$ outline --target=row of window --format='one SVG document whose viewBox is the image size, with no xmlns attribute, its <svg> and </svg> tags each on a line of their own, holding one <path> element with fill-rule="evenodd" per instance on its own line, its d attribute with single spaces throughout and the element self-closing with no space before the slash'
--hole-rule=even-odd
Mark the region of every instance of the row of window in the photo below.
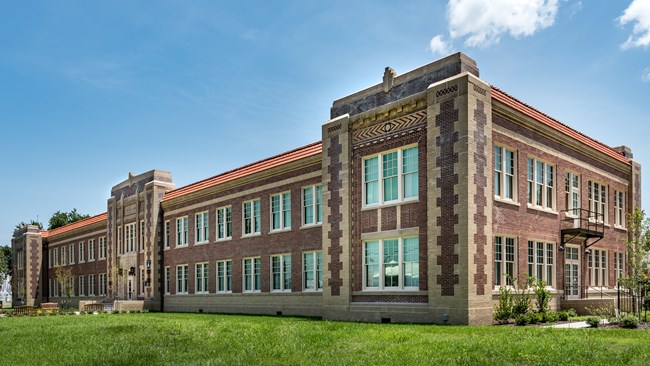
<svg viewBox="0 0 650 366">
<path fill-rule="evenodd" d="M 530 156 L 527 160 L 527 204 L 532 207 L 556 211 L 556 173 L 555 166 Z M 494 193 L 495 197 L 506 200 L 516 201 L 517 193 L 517 151 L 505 147 L 494 145 Z M 608 223 L 608 186 L 590 179 L 587 184 L 588 203 L 591 219 L 598 222 Z M 568 171 L 565 175 L 565 208 L 568 214 L 577 216 L 581 205 L 580 175 Z M 614 199 L 615 214 L 614 221 L 615 225 L 621 227 L 625 226 L 625 192 L 614 190 Z"/>
<path fill-rule="evenodd" d="M 106 296 L 106 279 L 107 281 L 106 273 L 101 273 L 97 275 L 95 274 L 81 275 L 69 278 L 67 284 L 63 283 L 55 279 L 50 279 L 49 294 L 50 297 L 63 297 L 68 296 L 68 291 L 70 291 L 70 296 L 77 296 L 81 297 L 88 296 Z"/>
<path fill-rule="evenodd" d="M 304 252 L 302 258 L 303 262 L 302 271 L 302 290 L 307 291 L 319 291 L 323 288 L 322 265 L 322 251 Z M 291 254 L 281 254 L 270 257 L 271 291 L 276 292 L 291 292 L 292 285 Z M 242 287 L 244 293 L 261 292 L 261 277 L 262 265 L 260 257 L 242 258 Z M 232 260 L 220 260 L 215 263 L 216 273 L 216 293 L 232 293 Z M 206 262 L 194 264 L 194 294 L 209 294 L 210 271 L 211 263 Z M 188 285 L 189 275 L 189 264 L 182 264 L 175 267 L 176 294 L 186 294 L 190 291 Z M 165 293 L 169 295 L 172 278 L 172 268 L 168 266 L 164 268 Z"/>
<path fill-rule="evenodd" d="M 371 156 L 364 157 L 363 162 L 363 205 L 369 207 L 395 203 L 410 200 L 417 200 L 419 191 L 418 186 L 418 146 L 408 146 L 403 148 L 387 151 Z"/>
<path fill-rule="evenodd" d="M 96 255 L 98 256 L 98 260 L 106 259 L 106 237 L 100 237 L 98 240 L 97 250 L 96 251 L 95 239 L 89 239 L 87 242 L 87 247 L 85 242 L 79 242 L 78 245 L 73 244 L 65 245 L 52 249 L 48 251 L 49 259 L 49 268 L 71 264 L 88 262 L 92 262 L 96 260 Z M 76 253 L 78 256 L 75 258 Z"/>
<path fill-rule="evenodd" d="M 139 230 L 136 232 L 138 228 L 136 222 L 124 225 L 124 232 L 121 225 L 118 227 L 117 238 L 117 248 L 118 254 L 141 252 L 144 252 L 145 242 L 145 221 L 140 219 L 139 226 Z"/>
<path fill-rule="evenodd" d="M 292 225 L 291 218 L 291 192 L 283 192 L 270 196 L 270 228 L 271 232 L 290 230 Z M 302 226 L 318 225 L 322 223 L 322 185 L 317 185 L 302 188 Z M 242 202 L 242 237 L 261 234 L 261 200 L 258 198 Z M 216 241 L 232 239 L 232 206 L 225 206 L 216 209 Z M 209 210 L 195 214 L 194 218 L 195 244 L 202 244 L 210 242 L 209 234 L 210 216 Z M 189 217 L 185 216 L 175 219 L 175 244 L 177 248 L 189 245 Z M 167 220 L 164 225 L 164 248 L 171 248 L 171 224 Z"/>
</svg>

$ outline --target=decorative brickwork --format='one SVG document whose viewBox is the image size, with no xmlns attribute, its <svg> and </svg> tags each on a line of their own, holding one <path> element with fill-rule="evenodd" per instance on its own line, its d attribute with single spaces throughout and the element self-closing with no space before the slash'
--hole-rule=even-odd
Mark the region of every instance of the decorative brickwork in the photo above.
<svg viewBox="0 0 650 366">
<path fill-rule="evenodd" d="M 363 233 L 374 232 L 378 231 L 377 210 L 367 210 L 365 211 L 361 211 L 360 215 L 361 217 L 361 232 Z"/>
<path fill-rule="evenodd" d="M 455 212 L 455 207 L 458 203 L 458 195 L 454 193 L 454 188 L 459 182 L 459 178 L 454 168 L 458 161 L 458 155 L 454 150 L 454 145 L 458 140 L 458 133 L 455 126 L 459 119 L 459 111 L 455 108 L 453 99 L 442 102 L 440 113 L 436 117 L 436 127 L 440 127 L 440 134 L 436 139 L 436 146 L 441 150 L 435 164 L 440 170 L 440 177 L 436 179 L 436 184 L 441 193 L 435 205 L 440 208 L 441 215 L 437 219 L 437 224 L 440 228 L 440 234 L 437 238 L 437 243 L 441 248 L 442 254 L 438 256 L 437 262 L 441 269 L 441 273 L 437 279 L 437 284 L 441 286 L 441 296 L 454 296 L 454 286 L 459 283 L 459 276 L 454 273 L 454 268 L 459 262 L 459 256 L 456 250 L 459 239 L 454 227 L 458 222 L 458 216 Z"/>
<path fill-rule="evenodd" d="M 340 287 L 344 284 L 341 276 L 341 272 L 343 265 L 341 261 L 342 248 L 340 242 L 343 233 L 339 226 L 342 219 L 341 211 L 342 199 L 340 192 L 342 188 L 342 182 L 340 175 L 342 165 L 340 158 L 342 151 L 342 146 L 339 141 L 339 135 L 330 137 L 330 146 L 327 151 L 330 162 L 329 169 L 330 180 L 328 189 L 330 192 L 330 198 L 328 204 L 331 210 L 328 220 L 330 227 L 330 232 L 327 234 L 330 241 L 330 246 L 327 253 L 332 257 L 327 270 L 332 274 L 327 283 L 331 288 L 331 296 L 340 296 Z"/>
<path fill-rule="evenodd" d="M 28 298 L 38 299 L 39 292 L 38 290 L 40 271 L 39 257 L 40 249 L 39 241 L 35 238 L 27 235 L 27 239 L 29 242 L 29 261 L 26 257 L 26 265 L 25 269 L 29 271 L 29 279 L 30 277 L 29 289 L 27 289 Z"/>
<path fill-rule="evenodd" d="M 381 209 L 382 231 L 393 230 L 397 228 L 397 206 L 392 206 Z"/>
<path fill-rule="evenodd" d="M 373 303 L 377 302 L 386 303 L 428 303 L 428 295 L 352 295 L 352 302 L 360 302 Z"/>
<path fill-rule="evenodd" d="M 474 112 L 474 119 L 476 123 L 476 129 L 474 132 L 475 150 L 473 160 L 476 167 L 476 171 L 474 175 L 474 183 L 476 188 L 476 192 L 474 196 L 474 203 L 476 206 L 476 212 L 474 215 L 474 222 L 476 226 L 476 232 L 474 235 L 474 243 L 476 246 L 476 253 L 474 257 L 474 262 L 476 266 L 476 272 L 474 276 L 474 283 L 476 286 L 476 295 L 485 295 L 485 288 L 487 284 L 487 275 L 485 269 L 487 262 L 487 257 L 485 253 L 487 242 L 487 238 L 485 231 L 487 225 L 486 200 L 485 196 L 487 185 L 486 168 L 487 164 L 485 151 L 486 147 L 486 141 L 485 130 L 487 122 L 487 117 L 485 113 L 485 106 L 483 101 L 477 99 L 477 106 Z"/>
<path fill-rule="evenodd" d="M 414 113 L 382 123 L 367 127 L 357 131 L 353 132 L 353 143 L 357 143 L 363 141 L 368 140 L 388 134 L 408 129 L 414 126 L 421 125 L 426 122 L 426 111 L 419 111 Z"/>
</svg>

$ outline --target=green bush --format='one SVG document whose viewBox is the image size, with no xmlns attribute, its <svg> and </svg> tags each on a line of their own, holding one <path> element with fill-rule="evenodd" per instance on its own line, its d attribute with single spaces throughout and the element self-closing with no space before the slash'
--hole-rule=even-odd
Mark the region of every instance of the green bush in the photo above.
<svg viewBox="0 0 650 366">
<path fill-rule="evenodd" d="M 601 320 L 601 318 L 596 316 L 589 316 L 586 321 L 589 326 L 593 328 L 597 328 L 600 324 Z"/>
<path fill-rule="evenodd" d="M 524 314 L 519 314 L 515 319 L 515 324 L 518 326 L 524 326 L 528 324 L 529 323 L 529 319 L 528 315 Z"/>
<path fill-rule="evenodd" d="M 544 321 L 543 314 L 541 313 L 530 312 L 527 316 L 529 320 L 529 323 L 532 324 L 542 323 Z"/>
<path fill-rule="evenodd" d="M 547 284 L 546 281 L 537 279 L 532 280 L 532 289 L 536 296 L 537 302 L 537 311 L 540 313 L 545 313 L 549 311 L 549 303 L 551 299 L 551 295 L 550 291 L 546 288 Z"/>
<path fill-rule="evenodd" d="M 499 290 L 499 302 L 494 307 L 494 320 L 501 324 L 507 323 L 512 316 L 513 301 L 513 297 L 510 289 L 502 285 Z"/>
<path fill-rule="evenodd" d="M 634 315 L 628 314 L 621 320 L 621 325 L 623 328 L 627 328 L 631 329 L 639 327 L 638 326 L 638 320 Z"/>
<path fill-rule="evenodd" d="M 570 318 L 571 317 L 577 317 L 577 313 L 576 310 L 571 308 L 567 312 Z"/>
<path fill-rule="evenodd" d="M 550 312 L 544 312 L 546 313 L 542 313 L 543 318 L 543 322 L 548 322 L 552 323 L 558 321 L 559 317 L 558 313 Z"/>
<path fill-rule="evenodd" d="M 567 311 L 562 311 L 558 313 L 557 312 L 558 319 L 561 321 L 568 321 L 569 317 L 569 315 Z"/>
</svg>

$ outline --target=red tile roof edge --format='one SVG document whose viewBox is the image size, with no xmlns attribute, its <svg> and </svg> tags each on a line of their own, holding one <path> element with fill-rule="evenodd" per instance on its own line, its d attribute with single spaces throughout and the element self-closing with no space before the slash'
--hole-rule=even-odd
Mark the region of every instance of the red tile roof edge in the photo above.
<svg viewBox="0 0 650 366">
<path fill-rule="evenodd" d="M 81 220 L 75 222 L 55 229 L 49 230 L 42 230 L 41 233 L 43 237 L 50 237 L 70 231 L 89 225 L 102 221 L 107 219 L 107 213 L 103 213 Z"/>
<path fill-rule="evenodd" d="M 260 172 L 308 157 L 316 155 L 322 152 L 322 142 L 318 141 L 259 161 L 201 180 L 168 192 L 164 196 L 162 201 L 166 201 L 192 193 L 230 181 L 256 173 Z"/>
<path fill-rule="evenodd" d="M 582 143 L 617 160 L 626 164 L 631 164 L 629 160 L 619 152 L 611 147 L 582 133 L 551 117 L 531 106 L 506 93 L 493 85 L 490 85 L 492 89 L 492 98 L 499 101 L 544 124 Z"/>
</svg>

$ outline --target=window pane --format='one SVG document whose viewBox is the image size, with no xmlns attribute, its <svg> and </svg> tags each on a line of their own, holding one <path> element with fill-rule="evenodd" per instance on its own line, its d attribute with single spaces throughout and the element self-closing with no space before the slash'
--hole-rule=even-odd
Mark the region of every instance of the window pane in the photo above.
<svg viewBox="0 0 650 366">
<path fill-rule="evenodd" d="M 403 261 L 404 271 L 403 269 L 404 283 L 405 287 L 419 287 L 419 238 L 414 237 L 412 238 L 407 238 L 403 239 L 403 243 L 404 247 L 403 252 Z"/>
<path fill-rule="evenodd" d="M 395 287 L 399 286 L 399 241 L 396 239 L 392 240 L 384 240 L 384 287 Z"/>
<path fill-rule="evenodd" d="M 367 159 L 364 162 L 365 165 L 364 170 L 364 176 L 366 184 L 366 204 L 374 204 L 379 202 L 378 199 L 378 156 L 373 158 Z"/>
<path fill-rule="evenodd" d="M 379 242 L 374 241 L 372 242 L 367 242 L 365 245 L 365 258 L 366 272 L 365 270 L 366 278 L 366 287 L 379 287 L 379 279 L 380 275 L 379 270 Z"/>
<path fill-rule="evenodd" d="M 383 183 L 384 201 L 389 201 L 398 199 L 398 183 L 397 178 L 398 170 L 397 151 L 389 153 L 382 156 L 383 165 Z"/>
</svg>

